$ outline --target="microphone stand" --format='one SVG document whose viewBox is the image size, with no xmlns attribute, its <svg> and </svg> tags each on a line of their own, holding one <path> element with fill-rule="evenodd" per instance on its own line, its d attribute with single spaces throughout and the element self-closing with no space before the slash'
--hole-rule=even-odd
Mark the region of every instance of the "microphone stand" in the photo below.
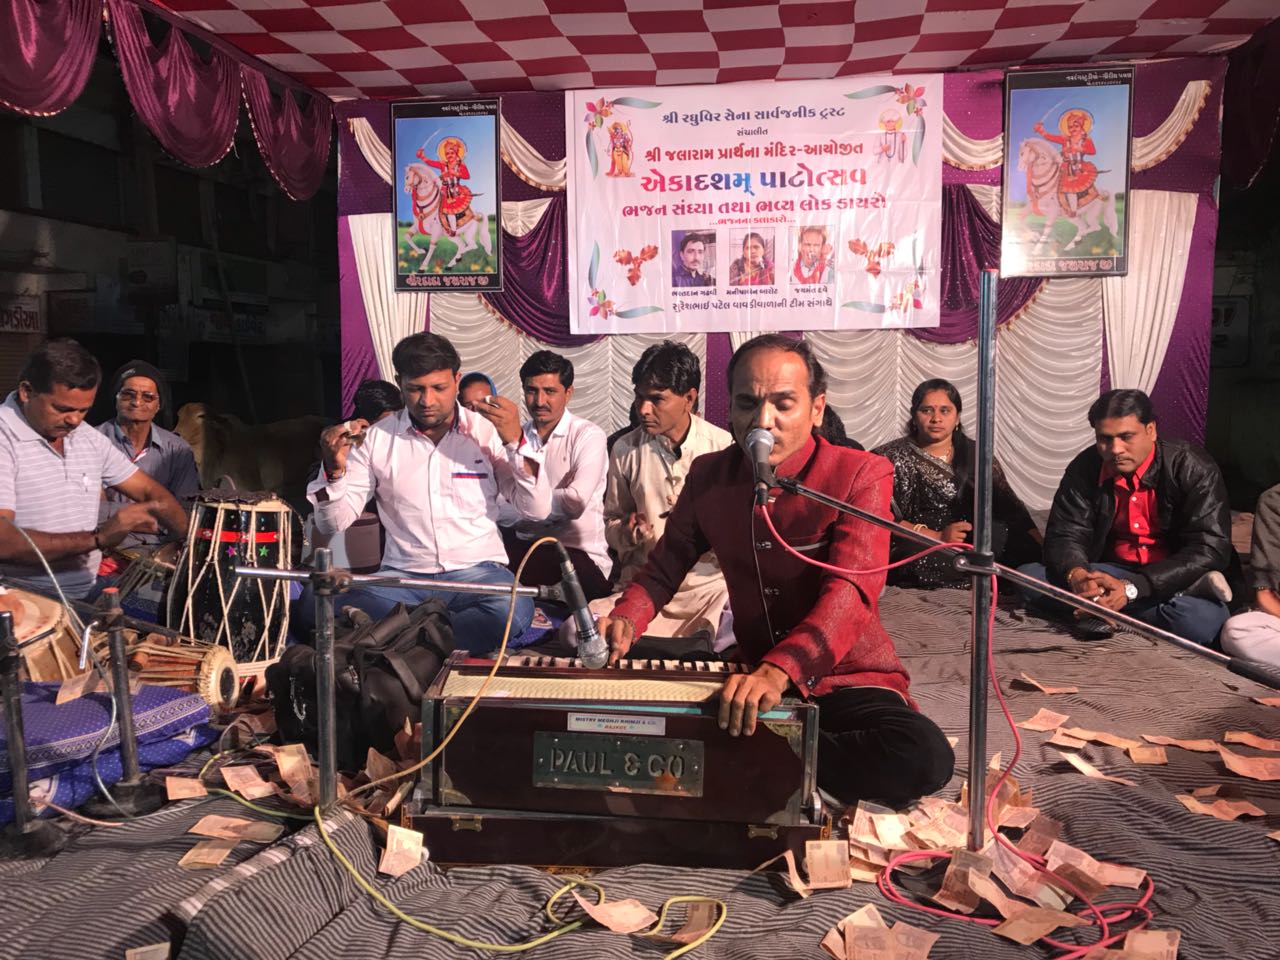
<svg viewBox="0 0 1280 960">
<path fill-rule="evenodd" d="M 1274 689 L 1280 689 L 1280 669 L 1257 661 L 1231 657 L 1117 611 L 1108 610 L 1067 590 L 995 562 L 992 553 L 992 471 L 994 428 L 994 363 L 996 286 L 999 272 L 991 268 L 982 272 L 980 289 L 978 390 L 979 424 L 976 446 L 974 549 L 944 542 L 805 486 L 791 477 L 774 477 L 776 487 L 891 531 L 891 535 L 925 546 L 940 546 L 952 555 L 956 568 L 973 577 L 973 639 L 970 684 L 969 775 L 970 814 L 968 848 L 975 851 L 983 847 L 986 761 L 988 659 L 992 597 L 990 576 L 995 575 L 1022 588 L 1059 601 L 1092 616 L 1101 616 L 1134 633 L 1173 645 L 1219 665 L 1233 673 Z"/>
<path fill-rule="evenodd" d="M 349 571 L 332 566 L 332 550 L 318 547 L 313 557 L 314 569 L 280 569 L 239 565 L 232 568 L 236 576 L 277 581 L 308 582 L 313 586 L 316 608 L 316 679 L 318 722 L 319 806 L 329 808 L 337 800 L 336 741 L 336 694 L 334 669 L 335 624 L 334 611 L 336 597 L 354 586 L 361 585 L 507 597 L 512 595 L 512 587 L 499 584 L 465 583 L 424 578 L 353 574 Z M 548 586 L 516 586 L 514 595 L 564 604 L 574 603 L 573 591 L 562 582 Z M 581 597 L 580 586 L 576 596 Z"/>
</svg>

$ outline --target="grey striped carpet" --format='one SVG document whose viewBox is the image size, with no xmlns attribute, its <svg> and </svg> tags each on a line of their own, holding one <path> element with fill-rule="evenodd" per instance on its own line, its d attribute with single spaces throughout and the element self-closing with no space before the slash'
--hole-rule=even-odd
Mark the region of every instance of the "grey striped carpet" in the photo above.
<svg viewBox="0 0 1280 960">
<path fill-rule="evenodd" d="M 244 844 L 221 871 L 187 874 L 173 866 L 189 842 L 175 839 L 199 814 L 223 811 L 223 803 L 180 805 L 121 831 L 94 830 L 71 850 L 44 865 L 0 865 L 8 896 L 0 899 L 0 957 L 122 957 L 124 946 L 150 942 L 167 925 L 182 933 L 181 960 L 273 960 L 277 958 L 460 958 L 493 956 L 447 943 L 398 922 L 357 888 L 320 843 L 314 827 L 304 828 L 261 854 Z M 1045 734 L 1024 732 L 1024 755 L 1017 774 L 1043 810 L 1065 823 L 1064 838 L 1100 859 L 1142 866 L 1156 879 L 1155 926 L 1182 930 L 1181 960 L 1269 960 L 1280 956 L 1280 844 L 1264 835 L 1280 826 L 1280 784 L 1243 780 L 1227 772 L 1216 756 L 1168 748 L 1168 766 L 1136 766 L 1118 749 L 1092 744 L 1082 753 L 1103 771 L 1136 781 L 1136 788 L 1087 779 L 1058 759 Z M 997 664 L 1016 719 L 1024 719 L 1043 706 L 1070 715 L 1069 724 L 1136 737 L 1143 733 L 1216 738 L 1231 728 L 1280 738 L 1280 711 L 1249 701 L 1267 691 L 1176 649 L 1128 636 L 1088 645 L 1003 608 L 996 619 Z M 596 875 L 612 898 L 636 897 L 654 909 L 668 896 L 694 893 L 723 897 L 731 908 L 728 923 L 694 958 L 825 958 L 818 941 L 831 925 L 866 902 L 875 902 L 884 914 L 942 934 L 931 956 L 945 960 L 1047 956 L 1047 952 L 1006 942 L 973 925 L 936 919 L 888 904 L 869 883 L 798 900 L 775 876 L 639 865 Z M 379 877 L 378 885 L 401 909 L 439 926 L 478 939 L 513 944 L 549 929 L 541 907 L 561 881 L 524 866 L 440 870 L 429 862 L 394 881 Z M 912 674 L 912 693 L 948 733 L 963 738 L 958 750 L 963 770 L 968 707 L 968 593 L 957 591 L 919 593 L 890 590 L 883 601 L 884 617 Z M 531 952 L 533 957 L 582 958 L 661 957 L 672 945 L 584 929 Z M 1187 812 L 1173 795 L 1213 783 L 1231 783 L 1273 815 L 1227 823 Z M 336 842 L 366 877 L 373 877 L 379 852 L 375 834 L 366 824 L 339 812 L 328 820 Z M 1080 694 L 1051 696 L 1008 685 L 1021 671 L 1049 683 L 1078 685 Z M 992 699 L 989 749 L 1010 758 L 1013 740 Z"/>
</svg>

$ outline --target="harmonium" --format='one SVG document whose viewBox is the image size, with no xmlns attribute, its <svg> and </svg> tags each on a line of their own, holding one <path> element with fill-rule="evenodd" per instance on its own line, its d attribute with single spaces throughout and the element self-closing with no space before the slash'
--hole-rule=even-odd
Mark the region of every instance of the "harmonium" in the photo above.
<svg viewBox="0 0 1280 960">
<path fill-rule="evenodd" d="M 439 863 L 518 863 L 542 866 L 589 867 L 646 863 L 751 869 L 787 850 L 803 855 L 805 841 L 827 837 L 830 823 L 816 792 L 817 706 L 789 698 L 759 717 L 753 735 L 733 737 L 718 727 L 719 692 L 728 674 L 747 667 L 715 661 L 624 660 L 612 668 L 588 669 L 570 658 L 508 656 L 461 727 L 423 774 L 403 815 L 406 825 L 424 834 L 433 860 Z M 462 652 L 452 654 L 423 698 L 423 757 L 435 749 L 459 720 L 493 668 L 493 660 L 472 659 Z"/>
</svg>

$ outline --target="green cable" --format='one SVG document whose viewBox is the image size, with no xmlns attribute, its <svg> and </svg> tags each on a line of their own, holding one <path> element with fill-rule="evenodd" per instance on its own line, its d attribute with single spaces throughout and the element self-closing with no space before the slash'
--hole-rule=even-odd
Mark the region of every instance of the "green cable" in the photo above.
<svg viewBox="0 0 1280 960">
<path fill-rule="evenodd" d="M 496 944 L 473 940 L 433 926 L 402 911 L 377 889 L 365 879 L 337 847 L 324 827 L 320 809 L 317 805 L 314 809 L 314 820 L 321 838 L 331 853 L 365 892 L 400 920 L 419 930 L 429 933 L 462 946 L 499 953 L 514 953 L 527 951 L 550 941 L 557 937 L 583 926 L 584 920 L 572 921 L 547 933 L 521 944 Z M 589 886 L 599 893 L 599 902 L 603 902 L 604 894 L 600 887 L 587 881 L 573 880 L 555 893 L 547 908 L 548 915 L 557 920 L 551 912 L 551 904 L 561 895 L 579 885 Z"/>
<path fill-rule="evenodd" d="M 583 926 L 584 920 L 571 921 L 545 934 L 520 944 L 497 944 L 474 940 L 439 928 L 409 915 L 401 910 L 361 875 L 336 846 L 324 826 L 320 809 L 317 805 L 313 810 L 314 822 L 323 841 L 330 852 L 365 892 L 400 920 L 415 928 L 462 946 L 499 953 L 515 953 L 527 951 Z M 695 940 L 665 955 L 663 960 L 674 960 L 707 942 L 720 928 L 727 918 L 727 904 L 715 898 L 686 895 L 668 898 L 664 903 L 655 924 L 640 936 L 654 936 L 661 929 L 671 906 L 678 903 L 709 902 L 716 904 L 719 909 L 717 920 L 707 931 Z M 586 887 L 598 893 L 597 906 L 605 901 L 604 888 L 582 877 L 566 876 L 567 882 L 553 893 L 544 908 L 547 917 L 554 922 L 563 922 L 554 914 L 554 906 L 562 896 L 578 887 Z"/>
<path fill-rule="evenodd" d="M 269 808 L 255 804 L 228 790 L 214 787 L 207 787 L 208 793 L 212 795 L 225 796 L 230 798 L 244 806 L 255 811 L 272 816 L 282 818 L 308 821 L 312 819 L 309 815 L 297 814 Z"/>
</svg>

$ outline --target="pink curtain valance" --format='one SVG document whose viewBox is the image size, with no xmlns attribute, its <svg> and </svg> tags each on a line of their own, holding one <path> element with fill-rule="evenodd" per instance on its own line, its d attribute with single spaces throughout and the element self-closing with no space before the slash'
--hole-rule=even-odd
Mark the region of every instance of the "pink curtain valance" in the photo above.
<svg viewBox="0 0 1280 960">
<path fill-rule="evenodd" d="M 219 50 L 211 49 L 209 62 L 202 61 L 190 45 L 182 30 L 171 26 L 162 42 L 153 45 L 140 9 L 128 0 L 106 0 L 120 69 L 133 107 L 164 149 L 177 160 L 191 167 L 205 167 L 217 163 L 232 147 L 239 115 L 238 65 Z"/>
<path fill-rule="evenodd" d="M 101 21 L 101 0 L 0 0 L 0 104 L 20 113 L 35 116 L 49 116 L 65 110 L 82 92 L 94 63 Z"/>
<path fill-rule="evenodd" d="M 332 108 L 326 99 L 314 96 L 305 109 L 300 109 L 292 92 L 285 89 L 278 100 L 272 95 L 263 73 L 242 65 L 241 74 L 245 101 L 254 135 L 264 162 L 281 189 L 294 200 L 306 200 L 320 187 L 326 169 L 332 138 Z"/>
</svg>

